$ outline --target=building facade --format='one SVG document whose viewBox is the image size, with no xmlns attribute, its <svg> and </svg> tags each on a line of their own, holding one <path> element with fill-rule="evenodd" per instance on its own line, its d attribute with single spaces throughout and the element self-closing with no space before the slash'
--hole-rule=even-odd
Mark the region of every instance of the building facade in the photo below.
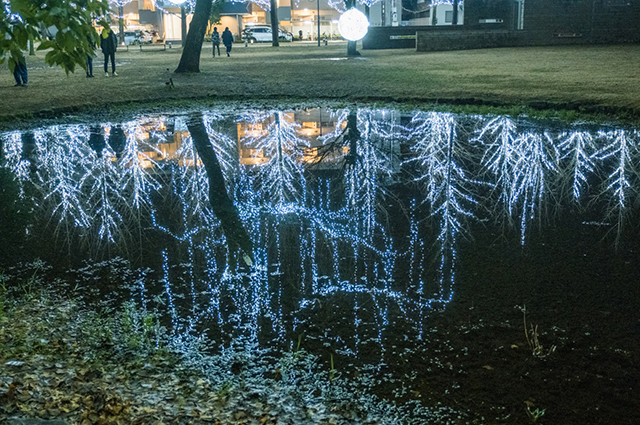
<svg viewBox="0 0 640 425">
<path fill-rule="evenodd" d="M 447 5 L 440 4 L 442 0 L 428 0 L 422 4 L 415 0 L 406 0 L 402 10 L 409 9 L 411 13 L 405 11 L 397 27 L 384 25 L 372 27 L 363 41 L 363 48 L 406 48 L 415 47 L 419 50 L 441 50 L 488 47 L 569 44 L 594 44 L 640 42 L 640 1 L 626 0 L 459 0 L 458 22 L 453 23 L 452 0 Z M 443 21 L 439 14 L 443 9 L 447 15 Z M 381 6 L 392 4 L 393 0 L 386 0 Z"/>
</svg>

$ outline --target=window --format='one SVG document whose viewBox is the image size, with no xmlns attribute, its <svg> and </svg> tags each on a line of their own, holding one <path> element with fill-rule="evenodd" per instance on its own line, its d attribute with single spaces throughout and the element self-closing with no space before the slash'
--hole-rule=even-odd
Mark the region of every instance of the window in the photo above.
<svg viewBox="0 0 640 425">
<path fill-rule="evenodd" d="M 445 11 L 445 23 L 452 23 L 453 21 L 453 11 Z"/>
</svg>

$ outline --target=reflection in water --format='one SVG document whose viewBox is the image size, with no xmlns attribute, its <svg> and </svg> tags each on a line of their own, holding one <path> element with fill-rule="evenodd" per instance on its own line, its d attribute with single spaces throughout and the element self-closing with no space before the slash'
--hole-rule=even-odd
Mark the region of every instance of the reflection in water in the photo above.
<svg viewBox="0 0 640 425">
<path fill-rule="evenodd" d="M 360 108 L 343 110 L 206 112 L 201 115 L 203 130 L 219 163 L 220 176 L 207 175 L 184 116 L 154 116 L 117 124 L 55 126 L 24 133 L 14 132 L 1 135 L 5 161 L 21 184 L 23 197 L 35 191 L 40 211 L 40 236 L 53 226 L 55 245 L 71 253 L 88 252 L 91 258 L 120 255 L 141 266 L 158 266 L 161 284 L 147 289 L 141 279 L 140 293 L 164 297 L 175 326 L 188 330 L 207 328 L 215 341 L 235 332 L 284 339 L 294 332 L 304 311 L 339 293 L 351 300 L 353 341 L 334 341 L 347 352 L 356 352 L 365 334 L 382 344 L 385 330 L 398 318 L 421 325 L 424 314 L 448 304 L 454 296 L 458 241 L 469 234 L 470 224 L 494 219 L 517 228 L 524 245 L 533 222 L 565 200 L 587 210 L 600 222 L 607 222 L 619 234 L 624 226 L 633 184 L 637 184 L 638 130 L 580 127 L 563 131 L 505 117 L 458 116 L 450 113 L 422 112 L 404 114 L 389 110 Z M 221 206 L 210 194 L 209 182 L 212 178 L 228 192 L 251 239 L 253 266 L 225 261 L 229 250 L 237 250 L 214 211 Z"/>
</svg>

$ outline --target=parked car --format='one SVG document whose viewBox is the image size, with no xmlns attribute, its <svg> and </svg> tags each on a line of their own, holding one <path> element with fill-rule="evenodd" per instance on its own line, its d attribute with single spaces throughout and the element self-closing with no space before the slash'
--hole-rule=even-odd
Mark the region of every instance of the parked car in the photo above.
<svg viewBox="0 0 640 425">
<path fill-rule="evenodd" d="M 271 27 L 267 26 L 253 26 L 245 28 L 242 34 L 242 38 L 248 40 L 249 43 L 264 42 L 272 42 L 272 31 Z M 292 41 L 293 38 L 291 33 L 281 29 L 279 29 L 279 40 L 284 41 Z"/>
<path fill-rule="evenodd" d="M 125 31 L 124 33 L 125 45 L 136 45 L 143 44 L 152 43 L 152 36 L 145 31 L 136 30 L 134 31 Z M 119 34 L 116 34 L 117 40 L 120 40 Z"/>
<path fill-rule="evenodd" d="M 289 42 L 293 41 L 293 35 L 292 33 L 285 30 L 279 29 L 279 40 L 284 41 L 289 41 Z"/>
</svg>

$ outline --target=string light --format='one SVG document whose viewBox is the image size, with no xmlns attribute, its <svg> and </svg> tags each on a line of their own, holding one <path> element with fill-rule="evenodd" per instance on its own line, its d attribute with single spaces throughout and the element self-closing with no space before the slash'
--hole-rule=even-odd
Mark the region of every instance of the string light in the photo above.
<svg viewBox="0 0 640 425">
<path fill-rule="evenodd" d="M 358 331 L 350 350 L 358 352 L 368 320 L 380 342 L 396 313 L 419 325 L 431 310 L 445 307 L 455 296 L 459 241 L 467 233 L 470 222 L 487 219 L 485 204 L 501 203 L 503 213 L 517 225 L 523 245 L 531 223 L 541 217 L 541 206 L 564 181 L 573 201 L 588 197 L 587 180 L 603 175 L 602 191 L 607 201 L 606 216 L 622 223 L 633 184 L 637 181 L 638 131 L 623 129 L 606 129 L 596 132 L 584 127 L 557 132 L 504 116 L 490 118 L 418 111 L 408 118 L 397 112 L 383 109 L 349 108 L 330 112 L 333 129 L 317 140 L 330 152 L 325 163 L 311 165 L 311 140 L 302 133 L 292 111 L 204 112 L 203 117 L 210 143 L 219 159 L 229 191 L 253 242 L 255 263 L 250 269 L 224 261 L 227 248 L 221 227 L 210 207 L 208 177 L 200 162 L 183 117 L 156 116 L 115 124 L 54 126 L 25 132 L 0 133 L 6 164 L 23 188 L 22 196 L 36 192 L 39 210 L 59 225 L 59 234 L 74 232 L 105 248 L 133 236 L 126 234 L 146 219 L 161 248 L 161 293 L 178 338 L 184 345 L 202 343 L 200 336 L 187 335 L 203 327 L 215 325 L 222 341 L 231 330 L 255 340 L 265 331 L 282 340 L 294 324 L 323 298 L 341 296 L 352 301 L 351 323 Z M 413 200 L 393 205 L 407 209 L 406 217 L 381 208 L 394 202 L 388 188 L 403 183 Z M 150 297 L 151 276 L 137 281 L 136 297 Z M 365 303 L 375 320 L 365 318 Z M 408 229 L 407 234 L 395 235 L 398 228 Z M 401 163 L 399 153 L 407 155 Z"/>
<path fill-rule="evenodd" d="M 574 200 L 579 201 L 582 195 L 584 189 L 587 184 L 587 175 L 595 171 L 595 164 L 592 156 L 596 150 L 593 137 L 589 131 L 576 131 L 572 132 L 563 132 L 558 137 L 560 142 L 558 148 L 562 153 L 561 160 L 569 160 L 569 167 L 573 169 L 572 184 L 571 183 Z"/>
</svg>

